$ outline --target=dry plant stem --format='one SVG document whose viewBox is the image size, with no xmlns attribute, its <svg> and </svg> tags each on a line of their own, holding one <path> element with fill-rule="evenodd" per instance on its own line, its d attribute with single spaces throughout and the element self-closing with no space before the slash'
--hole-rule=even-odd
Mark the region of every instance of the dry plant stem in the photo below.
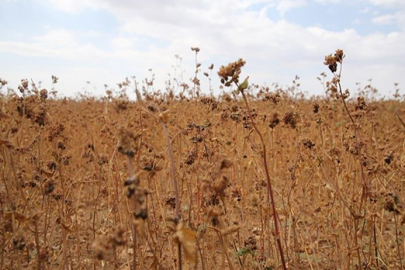
<svg viewBox="0 0 405 270">
<path fill-rule="evenodd" d="M 37 269 L 40 270 L 42 269 L 42 263 L 40 253 L 39 233 L 38 230 L 38 218 L 37 214 L 36 214 L 33 219 L 35 228 L 35 243 L 37 254 Z"/>
<path fill-rule="evenodd" d="M 355 224 L 354 225 L 355 229 L 354 238 L 356 246 L 357 246 L 357 229 L 359 218 L 362 214 L 362 210 L 366 211 L 367 210 L 365 206 L 366 202 L 367 202 L 366 198 L 368 193 L 369 187 L 368 183 L 366 181 L 364 173 L 363 166 L 360 161 L 360 168 L 363 185 L 360 204 L 359 207 L 359 212 L 358 217 L 353 216 Z M 343 61 L 342 63 L 341 61 L 340 67 L 339 74 L 334 76 L 337 78 L 340 95 L 346 111 L 354 127 L 356 138 L 356 142 L 359 143 L 358 132 L 355 122 L 349 110 L 348 109 L 342 89 L 340 81 L 342 70 Z M 359 265 L 361 265 L 361 260 L 360 253 L 359 249 L 357 249 L 358 255 Z M 363 234 L 361 234 L 360 239 L 361 240 L 363 236 Z M 366 214 L 365 212 L 364 215 Z"/>
<path fill-rule="evenodd" d="M 12 168 L 13 174 L 15 180 L 15 184 L 17 188 L 17 189 L 20 193 L 20 194 L 23 199 L 25 203 L 25 207 L 28 207 L 28 202 L 26 197 L 22 189 L 22 184 L 18 179 L 16 170 L 14 165 L 14 161 L 11 150 L 9 148 L 8 150 L 9 154 L 10 162 Z"/>
<path fill-rule="evenodd" d="M 66 191 L 64 177 L 63 178 L 62 167 L 62 162 L 59 162 L 58 169 L 59 167 L 59 174 L 62 190 L 62 194 L 60 211 L 60 215 L 62 232 L 62 252 L 63 256 L 61 266 L 63 270 L 67 268 L 67 230 L 66 230 L 64 225 L 65 207 L 66 196 L 65 191 Z"/>
<path fill-rule="evenodd" d="M 3 175 L 2 177 L 4 184 L 7 196 L 7 198 L 10 204 L 10 210 L 13 210 L 14 212 L 15 207 L 15 203 L 13 201 L 12 196 L 10 196 L 10 192 L 9 188 L 7 184 L 5 173 L 5 168 L 3 171 Z M 6 160 L 6 156 L 5 149 L 4 150 L 2 153 L 3 159 Z"/>
<path fill-rule="evenodd" d="M 403 269 L 402 260 L 401 250 L 400 245 L 400 241 L 398 235 L 398 227 L 397 216 L 395 212 L 394 214 L 395 226 L 395 233 L 397 246 L 398 260 L 400 265 L 400 269 Z"/>
<path fill-rule="evenodd" d="M 214 227 L 209 226 L 209 228 L 214 230 L 216 232 L 221 243 L 222 248 L 225 256 L 228 263 L 228 266 L 230 270 L 234 270 L 231 259 L 228 253 L 224 240 L 224 238 L 220 230 Z"/>
<path fill-rule="evenodd" d="M 281 242 L 279 228 L 275 203 L 272 185 L 269 173 L 267 161 L 267 152 L 263 137 L 259 129 L 258 129 L 252 116 L 248 101 L 245 94 L 242 89 L 241 93 L 251 121 L 252 125 L 259 136 L 262 144 L 262 148 L 263 154 L 262 152 L 264 166 L 266 175 L 267 182 L 268 198 L 270 199 L 272 208 L 275 231 L 274 236 L 276 240 L 283 268 L 285 270 L 287 269 Z M 237 85 L 238 89 L 239 87 L 238 83 Z"/>
<path fill-rule="evenodd" d="M 179 211 L 180 205 L 179 196 L 178 185 L 176 177 L 176 172 L 174 160 L 174 156 L 171 142 L 170 137 L 168 133 L 167 128 L 164 122 L 163 121 L 159 121 L 163 129 L 166 138 L 169 155 L 170 162 L 171 166 L 171 171 L 175 192 L 175 223 L 178 223 L 180 218 L 180 209 Z M 182 270 L 181 249 L 181 245 L 179 241 L 178 246 L 178 260 L 179 270 Z"/>
<path fill-rule="evenodd" d="M 198 52 L 196 50 L 195 53 L 195 61 L 196 69 L 194 79 L 198 78 L 197 77 L 198 69 L 198 65 L 197 56 Z M 193 98 L 197 97 L 196 96 L 196 84 L 197 83 L 193 82 Z"/>
<path fill-rule="evenodd" d="M 340 64 L 339 73 L 337 76 L 334 72 L 334 75 L 337 80 L 339 88 L 341 98 L 344 105 L 346 111 L 350 119 L 354 126 L 355 124 L 354 120 L 349 111 L 343 93 L 340 81 L 342 71 L 343 61 Z"/>
<path fill-rule="evenodd" d="M 398 114 L 399 113 L 395 113 L 395 114 L 405 129 L 405 123 L 402 119 Z"/>
<path fill-rule="evenodd" d="M 133 236 L 133 270 L 136 270 L 137 269 L 137 265 L 136 261 L 137 257 L 137 246 L 136 248 L 137 240 L 137 236 L 136 229 L 134 224 L 132 224 Z"/>
<path fill-rule="evenodd" d="M 93 238 L 94 242 L 96 239 L 96 224 L 98 209 L 98 205 L 99 204 L 95 203 L 94 206 L 92 222 Z M 99 165 L 100 167 L 100 172 L 98 184 L 98 191 L 96 196 L 95 198 L 93 194 L 93 200 L 96 202 L 98 201 L 101 194 L 101 182 L 102 176 L 101 178 L 102 170 L 101 165 Z M 93 267 L 95 270 L 96 268 L 96 260 L 94 260 Z M 95 150 L 93 150 L 96 154 Z M 93 144 L 94 146 L 94 143 Z"/>
<path fill-rule="evenodd" d="M 202 270 L 206 270 L 204 257 L 203 254 L 202 250 L 200 246 L 200 239 L 197 238 L 197 243 L 196 243 L 198 251 L 200 255 L 201 259 Z M 198 266 L 196 263 L 196 268 L 197 270 L 197 266 Z M 202 237 L 201 239 L 203 240 Z"/>
<path fill-rule="evenodd" d="M 136 264 L 137 258 L 137 235 L 135 226 L 133 222 L 132 222 L 131 226 L 133 231 L 133 270 L 136 270 L 137 268 L 137 262 Z M 126 156 L 128 157 L 127 163 L 128 161 L 129 179 L 133 179 L 134 172 L 133 171 L 132 163 L 132 159 L 130 156 Z M 134 198 L 134 211 L 136 208 L 136 198 Z"/>
<path fill-rule="evenodd" d="M 373 236 L 374 240 L 374 249 L 375 257 L 377 268 L 379 267 L 378 254 L 378 253 L 377 236 L 375 220 L 375 217 L 373 217 L 373 232 L 374 238 Z"/>
<path fill-rule="evenodd" d="M 180 204 L 179 195 L 178 184 L 176 176 L 176 170 L 175 166 L 173 150 L 172 146 L 172 142 L 168 133 L 166 124 L 161 120 L 154 115 L 150 113 L 147 109 L 142 106 L 141 108 L 160 123 L 165 134 L 169 157 L 170 162 L 171 166 L 171 172 L 173 180 L 173 183 L 175 191 L 175 218 L 180 219 Z"/>
<path fill-rule="evenodd" d="M 174 156 L 172 146 L 166 125 L 162 122 L 160 120 L 160 123 L 162 127 L 166 137 L 169 155 L 170 162 L 171 166 L 171 173 L 172 175 L 175 192 L 175 200 L 176 198 L 175 205 L 175 218 L 179 219 L 180 218 L 180 214 L 179 210 L 180 206 L 179 197 L 178 185 L 176 176 L 176 172 L 174 160 Z"/>
<path fill-rule="evenodd" d="M 350 119 L 353 124 L 354 126 L 355 124 L 355 123 L 353 118 L 349 110 L 348 109 L 347 104 L 344 97 L 342 90 L 342 88 L 340 82 L 340 74 L 339 77 L 338 84 L 341 97 L 342 101 L 344 105 L 344 107 Z"/>
</svg>

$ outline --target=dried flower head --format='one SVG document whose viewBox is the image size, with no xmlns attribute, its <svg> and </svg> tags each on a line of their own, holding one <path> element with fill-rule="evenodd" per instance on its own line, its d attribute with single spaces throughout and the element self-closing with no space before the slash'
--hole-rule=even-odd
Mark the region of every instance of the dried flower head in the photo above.
<svg viewBox="0 0 405 270">
<path fill-rule="evenodd" d="M 228 64 L 228 66 L 221 66 L 219 72 L 218 70 L 218 74 L 221 79 L 221 83 L 228 87 L 233 83 L 234 83 L 238 84 L 239 80 L 239 77 L 241 73 L 241 69 L 245 64 L 246 63 L 243 59 L 239 59 L 238 61 Z"/>
<path fill-rule="evenodd" d="M 315 113 L 315 114 L 319 112 L 320 105 L 318 103 L 314 103 L 313 106 L 313 113 Z"/>
<path fill-rule="evenodd" d="M 274 129 L 280 122 L 279 116 L 277 112 L 275 112 L 274 114 L 273 112 L 272 118 L 270 120 L 269 127 L 272 129 Z"/>
<path fill-rule="evenodd" d="M 325 57 L 325 59 L 324 64 L 328 66 L 332 73 L 335 73 L 337 70 L 337 63 L 338 63 L 342 64 L 343 60 L 343 59 L 345 56 L 343 50 L 339 49 L 337 49 L 334 55 L 331 54 Z"/>
<path fill-rule="evenodd" d="M 325 59 L 324 64 L 327 65 L 331 72 L 334 73 L 337 71 L 337 63 L 334 56 L 333 55 L 329 55 L 325 57 Z"/>
<path fill-rule="evenodd" d="M 18 88 L 21 93 L 25 93 L 28 89 L 29 85 L 28 80 L 24 79 L 23 80 L 22 78 L 21 83 L 18 87 Z"/>
<path fill-rule="evenodd" d="M 339 63 L 342 63 L 343 59 L 345 56 L 343 50 L 339 49 L 337 49 L 335 53 L 335 61 Z"/>
<path fill-rule="evenodd" d="M 56 76 L 52 75 L 52 83 L 54 84 L 58 83 L 59 78 Z"/>
<path fill-rule="evenodd" d="M 42 89 L 40 92 L 40 97 L 41 101 L 45 101 L 48 97 L 48 91 L 46 89 Z"/>
<path fill-rule="evenodd" d="M 121 154 L 126 155 L 129 157 L 133 158 L 135 154 L 134 150 L 132 149 L 131 142 L 131 138 L 133 137 L 133 133 L 123 128 L 122 127 L 119 131 L 119 143 L 118 150 Z"/>
<path fill-rule="evenodd" d="M 283 120 L 286 125 L 291 125 L 289 126 L 293 129 L 295 129 L 297 125 L 297 115 L 295 113 L 291 112 L 287 112 L 284 116 Z"/>
</svg>

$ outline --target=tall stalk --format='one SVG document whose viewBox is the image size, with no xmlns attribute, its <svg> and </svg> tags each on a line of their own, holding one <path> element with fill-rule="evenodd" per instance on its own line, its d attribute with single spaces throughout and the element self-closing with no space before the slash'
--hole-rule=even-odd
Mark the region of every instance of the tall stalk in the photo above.
<svg viewBox="0 0 405 270">
<path fill-rule="evenodd" d="M 166 124 L 164 119 L 163 118 L 165 117 L 159 117 L 159 121 L 161 125 L 165 135 L 167 143 L 169 158 L 171 166 L 171 171 L 173 183 L 175 191 L 175 216 L 174 220 L 177 226 L 178 222 L 179 224 L 180 218 L 180 204 L 179 195 L 178 184 L 176 176 L 176 172 L 174 160 L 174 156 L 171 142 L 169 134 L 167 130 Z M 182 270 L 182 259 L 181 244 L 182 243 L 178 242 L 178 262 L 179 270 Z"/>
<path fill-rule="evenodd" d="M 275 228 L 275 232 L 274 234 L 281 259 L 282 263 L 283 269 L 287 269 L 280 237 L 280 234 L 276 209 L 273 189 L 269 173 L 267 159 L 267 149 L 265 144 L 264 139 L 253 118 L 249 104 L 245 93 L 243 88 L 236 81 L 235 83 L 241 93 L 247 110 L 253 127 L 258 135 L 262 144 L 262 151 L 263 151 L 262 155 L 267 183 L 267 188 L 268 198 L 271 204 L 273 217 Z"/>
<path fill-rule="evenodd" d="M 245 91 L 248 87 L 248 77 L 244 80 L 242 84 L 239 84 L 239 76 L 241 72 L 241 68 L 247 63 L 243 59 L 239 59 L 238 61 L 228 64 L 228 66 L 222 66 L 218 72 L 218 74 L 221 79 L 221 83 L 228 87 L 234 84 L 237 86 L 237 93 L 241 92 L 244 102 L 245 106 L 248 112 L 249 118 L 251 122 L 254 129 L 258 135 L 260 139 L 262 146 L 262 155 L 264 168 L 267 182 L 267 186 L 268 200 L 270 201 L 275 230 L 274 234 L 277 244 L 278 251 L 281 259 L 283 269 L 286 270 L 287 269 L 280 237 L 280 233 L 274 197 L 272 184 L 269 172 L 267 160 L 267 150 L 265 142 L 262 134 L 256 124 L 252 115 L 248 100 Z M 269 209 L 270 212 L 270 206 Z"/>
</svg>

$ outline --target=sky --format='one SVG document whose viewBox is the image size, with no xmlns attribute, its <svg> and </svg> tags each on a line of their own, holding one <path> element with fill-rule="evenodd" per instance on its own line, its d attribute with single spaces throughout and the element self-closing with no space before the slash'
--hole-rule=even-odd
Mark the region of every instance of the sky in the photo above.
<svg viewBox="0 0 405 270">
<path fill-rule="evenodd" d="M 52 89 L 52 74 L 60 78 L 56 88 L 61 96 L 74 96 L 79 92 L 85 91 L 98 96 L 105 94 L 105 85 L 113 89 L 127 77 L 135 76 L 140 86 L 148 79 L 155 77 L 154 90 L 164 90 L 167 83 L 175 78 L 190 85 L 195 72 L 195 55 L 190 47 L 200 47 L 197 60 L 201 65 L 200 77 L 203 92 L 209 93 L 209 81 L 201 72 L 207 72 L 210 65 L 214 64 L 212 75 L 212 86 L 216 94 L 221 92 L 217 72 L 220 66 L 243 58 L 246 62 L 242 76 L 250 76 L 250 82 L 265 86 L 271 86 L 276 83 L 283 87 L 290 85 L 297 74 L 300 78 L 300 90 L 311 95 L 324 95 L 324 90 L 317 78 L 322 71 L 331 77 L 329 70 L 323 65 L 324 57 L 338 49 L 343 49 L 346 55 L 343 66 L 342 87 L 350 89 L 352 93 L 370 83 L 379 90 L 381 96 L 391 97 L 394 90 L 394 83 L 399 83 L 400 93 L 405 94 L 405 0 L 202 0 L 198 1 L 180 0 L 0 0 L 0 78 L 9 81 L 8 87 L 16 89 L 21 79 L 26 79 L 41 83 L 42 88 Z"/>
</svg>

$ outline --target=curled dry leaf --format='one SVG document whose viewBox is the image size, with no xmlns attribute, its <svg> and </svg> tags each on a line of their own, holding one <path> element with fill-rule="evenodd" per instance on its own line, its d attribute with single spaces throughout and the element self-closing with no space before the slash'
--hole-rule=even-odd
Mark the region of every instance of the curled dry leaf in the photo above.
<svg viewBox="0 0 405 270">
<path fill-rule="evenodd" d="M 239 231 L 240 227 L 241 226 L 236 225 L 232 225 L 234 226 L 231 226 L 225 229 L 221 230 L 222 237 L 223 236 L 225 236 L 236 232 Z"/>
<path fill-rule="evenodd" d="M 180 243 L 183 249 L 184 253 L 186 259 L 191 262 L 196 263 L 197 258 L 196 247 L 196 233 L 192 230 L 187 228 L 183 228 L 183 223 L 182 225 L 181 223 L 177 225 L 176 233 L 173 235 L 173 239 L 176 243 Z"/>
<path fill-rule="evenodd" d="M 169 111 L 167 110 L 161 113 L 159 113 L 159 120 L 166 124 L 168 122 L 169 118 Z"/>
<path fill-rule="evenodd" d="M 3 214 L 5 220 L 11 220 L 13 215 L 14 215 L 14 219 L 20 222 L 24 222 L 28 220 L 30 220 L 28 219 L 30 218 L 25 215 L 19 212 L 5 212 L 4 215 Z"/>
<path fill-rule="evenodd" d="M 144 238 L 145 236 L 145 221 L 142 219 L 135 219 L 133 222 L 136 230 L 138 234 L 141 238 Z"/>
<path fill-rule="evenodd" d="M 9 116 L 8 115 L 4 113 L 0 110 L 0 120 L 7 119 L 9 119 Z"/>
<path fill-rule="evenodd" d="M 10 141 L 4 140 L 0 140 L 0 146 L 4 146 L 3 145 L 6 147 L 10 149 L 14 149 L 14 147 Z"/>
</svg>

